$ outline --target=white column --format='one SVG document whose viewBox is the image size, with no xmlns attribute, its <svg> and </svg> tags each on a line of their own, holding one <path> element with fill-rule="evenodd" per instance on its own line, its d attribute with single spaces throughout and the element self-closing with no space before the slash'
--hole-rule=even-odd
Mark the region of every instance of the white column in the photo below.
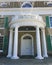
<svg viewBox="0 0 52 65">
<path fill-rule="evenodd" d="M 12 55 L 12 46 L 13 34 L 13 29 L 10 29 L 10 31 L 9 42 L 8 53 L 7 57 L 11 57 Z"/>
<path fill-rule="evenodd" d="M 41 54 L 41 49 L 40 38 L 40 34 L 39 27 L 36 27 L 36 38 L 37 50 L 37 55 L 36 59 L 43 59 L 42 55 Z"/>
<path fill-rule="evenodd" d="M 17 57 L 18 51 L 18 27 L 15 27 L 14 39 L 14 45 L 13 56 L 12 55 L 11 59 L 19 59 L 18 55 Z"/>
<path fill-rule="evenodd" d="M 41 30 L 42 42 L 42 47 L 43 53 L 43 57 L 48 57 L 47 50 L 46 42 L 45 33 L 45 29 L 43 29 Z"/>
</svg>

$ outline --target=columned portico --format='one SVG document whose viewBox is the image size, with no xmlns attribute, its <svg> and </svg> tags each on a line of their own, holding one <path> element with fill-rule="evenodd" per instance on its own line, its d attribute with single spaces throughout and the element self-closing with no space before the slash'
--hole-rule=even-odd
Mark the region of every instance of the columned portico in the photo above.
<svg viewBox="0 0 52 65">
<path fill-rule="evenodd" d="M 35 26 L 36 29 L 33 30 L 36 31 L 36 45 L 37 47 L 36 48 L 37 48 L 37 56 L 36 59 L 43 59 L 44 57 L 48 57 L 48 55 L 47 56 L 46 39 L 45 39 L 45 31 L 44 30 L 41 30 L 42 35 L 41 36 L 42 36 L 42 40 L 44 40 L 42 42 L 43 49 L 45 49 L 43 50 L 43 58 L 41 53 L 42 53 L 41 49 L 40 28 L 45 28 L 46 25 L 45 22 L 43 22 L 43 20 L 41 16 L 34 16 L 34 18 L 33 19 L 30 18 L 30 19 L 27 18 L 27 19 L 26 18 L 18 19 L 18 16 L 16 16 L 12 19 L 12 21 L 10 22 L 10 24 L 9 24 L 11 28 L 15 28 L 15 31 L 14 31 L 14 44 L 13 44 L 13 48 L 10 50 L 10 47 L 9 46 L 10 54 L 8 50 L 8 55 L 10 55 L 11 59 L 19 59 L 18 54 L 20 55 L 20 53 L 21 51 L 19 51 L 20 49 L 18 48 L 19 45 L 21 47 L 20 45 L 22 43 L 18 42 L 18 36 L 20 35 L 18 34 L 18 28 L 22 26 L 33 26 L 34 27 Z M 10 45 L 11 42 L 11 45 L 12 45 L 12 40 L 11 39 L 12 38 L 12 32 L 10 36 L 10 42 L 9 45 Z M 11 57 L 11 52 L 13 52 Z M 23 15 L 20 16 L 25 17 Z M 28 15 L 25 15 L 28 16 Z M 35 41 L 34 44 L 35 44 Z M 20 44 L 18 45 L 18 44 Z M 30 49 L 30 47 L 29 48 Z M 33 51 L 33 52 L 35 52 Z M 31 15 L 30 16 L 31 16 Z M 31 30 L 32 31 L 32 30 Z M 30 32 L 30 31 L 29 31 Z M 20 40 L 21 41 L 21 40 Z M 24 44 L 25 45 L 25 44 Z M 29 45 L 30 46 L 30 45 Z M 12 46 L 11 47 L 12 47 Z M 23 46 L 22 46 L 23 47 Z M 18 49 L 19 49 L 19 50 Z M 19 51 L 19 52 L 18 52 Z"/>
<path fill-rule="evenodd" d="M 9 42 L 8 53 L 7 57 L 11 57 L 12 55 L 12 45 L 13 33 L 13 29 L 10 29 L 10 31 Z"/>
<path fill-rule="evenodd" d="M 15 31 L 14 38 L 14 44 L 13 55 L 11 58 L 12 59 L 19 59 L 18 55 L 17 57 L 18 51 L 18 27 L 19 26 L 15 27 Z"/>
<path fill-rule="evenodd" d="M 41 49 L 40 34 L 40 27 L 36 26 L 36 39 L 37 51 L 37 55 L 36 59 L 43 59 L 44 57 L 48 57 L 46 44 L 45 31 L 46 30 L 42 28 L 41 31 L 41 35 L 42 39 L 41 37 L 42 41 L 42 45 L 43 57 L 42 56 L 41 52 L 42 54 Z M 18 26 L 15 27 L 14 36 L 14 42 L 13 49 L 12 51 L 12 46 L 13 34 L 13 29 L 10 29 L 10 33 L 9 42 L 8 54 L 7 57 L 10 57 L 12 59 L 19 59 L 18 54 Z M 12 53 L 13 50 L 13 55 Z"/>
<path fill-rule="evenodd" d="M 38 25 L 36 28 L 36 38 L 37 50 L 37 55 L 36 59 L 43 59 L 42 55 L 41 54 L 41 49 L 40 38 L 40 33 Z"/>
<path fill-rule="evenodd" d="M 43 29 L 41 30 L 42 40 L 42 47 L 43 53 L 43 57 L 48 57 L 47 50 L 46 42 L 45 33 L 45 29 Z"/>
</svg>

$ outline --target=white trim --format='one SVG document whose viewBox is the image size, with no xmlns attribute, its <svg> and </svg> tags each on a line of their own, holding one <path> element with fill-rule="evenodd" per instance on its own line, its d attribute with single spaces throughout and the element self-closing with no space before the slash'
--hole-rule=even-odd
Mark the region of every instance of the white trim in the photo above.
<svg viewBox="0 0 52 65">
<path fill-rule="evenodd" d="M 37 32 L 35 31 L 17 31 L 20 32 Z"/>
<path fill-rule="evenodd" d="M 4 37 L 4 35 L 0 35 L 0 37 Z"/>
<path fill-rule="evenodd" d="M 45 1 L 45 2 L 49 0 L 0 0 L 0 2 L 21 2 L 28 1 L 32 2 L 39 1 Z M 51 0 L 49 1 L 51 1 L 52 1 L 52 0 Z"/>
<path fill-rule="evenodd" d="M 48 14 L 52 14 L 52 7 L 37 7 L 33 8 L 0 8 L 0 15 L 21 15 L 21 11 L 23 14 L 23 12 L 27 13 L 27 11 L 30 15 L 32 13 L 34 15 L 40 15 L 38 14 L 42 15 L 45 14 L 43 15 Z"/>
<path fill-rule="evenodd" d="M 0 50 L 0 52 L 3 52 L 3 50 Z"/>
<path fill-rule="evenodd" d="M 0 29 L 6 29 L 4 27 L 0 27 Z"/>
<path fill-rule="evenodd" d="M 34 31 L 17 31 L 20 32 L 36 32 L 36 30 Z M 15 32 L 14 30 L 13 32 Z M 40 32 L 41 32 L 41 31 L 40 30 Z"/>
<path fill-rule="evenodd" d="M 21 44 L 22 42 L 24 37 L 26 36 L 30 36 L 32 39 L 32 54 L 34 57 L 34 47 L 33 36 L 30 34 L 24 34 L 21 38 Z"/>
</svg>

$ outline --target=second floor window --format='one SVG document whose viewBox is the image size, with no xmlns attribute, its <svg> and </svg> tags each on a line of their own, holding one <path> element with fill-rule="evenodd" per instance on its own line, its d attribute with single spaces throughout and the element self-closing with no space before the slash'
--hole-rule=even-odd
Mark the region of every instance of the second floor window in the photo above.
<svg viewBox="0 0 52 65">
<path fill-rule="evenodd" d="M 52 4 L 49 4 L 47 5 L 51 7 L 52 5 Z"/>
<path fill-rule="evenodd" d="M 27 2 L 24 2 L 21 7 L 25 8 L 29 8 L 32 7 L 32 4 Z"/>
<path fill-rule="evenodd" d="M 47 2 L 47 5 L 50 7 L 52 7 L 52 2 L 50 1 L 51 2 Z"/>
</svg>

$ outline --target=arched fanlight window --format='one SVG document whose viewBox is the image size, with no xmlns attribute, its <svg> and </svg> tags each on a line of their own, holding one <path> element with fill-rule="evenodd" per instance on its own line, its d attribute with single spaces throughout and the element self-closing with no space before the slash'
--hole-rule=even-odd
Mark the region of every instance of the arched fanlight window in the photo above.
<svg viewBox="0 0 52 65">
<path fill-rule="evenodd" d="M 31 37 L 30 36 L 26 36 L 22 39 L 31 39 Z"/>
<path fill-rule="evenodd" d="M 48 7 L 49 6 L 52 6 L 52 2 L 47 2 Z"/>
<path fill-rule="evenodd" d="M 0 7 L 6 7 L 10 5 L 10 3 L 5 2 L 1 2 L 0 5 Z"/>
<path fill-rule="evenodd" d="M 32 7 L 32 4 L 29 2 L 24 2 L 21 7 L 23 8 L 27 7 L 26 8 Z"/>
</svg>

